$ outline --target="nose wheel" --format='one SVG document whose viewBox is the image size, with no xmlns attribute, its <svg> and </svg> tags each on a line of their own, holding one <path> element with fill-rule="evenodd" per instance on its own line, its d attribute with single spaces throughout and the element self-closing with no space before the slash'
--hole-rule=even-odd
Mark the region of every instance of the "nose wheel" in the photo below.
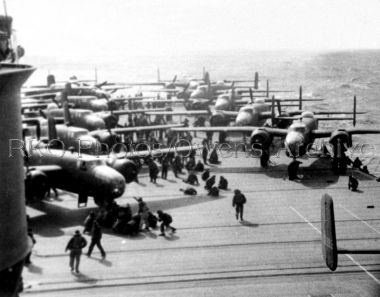
<svg viewBox="0 0 380 297">
<path fill-rule="evenodd" d="M 347 163 L 345 159 L 346 158 L 333 158 L 332 163 L 332 169 L 334 173 L 339 174 L 344 174 L 346 172 L 347 168 Z"/>
<path fill-rule="evenodd" d="M 269 160 L 269 152 L 263 150 L 260 157 L 260 162 L 261 168 L 262 166 L 264 168 L 268 166 Z"/>
</svg>

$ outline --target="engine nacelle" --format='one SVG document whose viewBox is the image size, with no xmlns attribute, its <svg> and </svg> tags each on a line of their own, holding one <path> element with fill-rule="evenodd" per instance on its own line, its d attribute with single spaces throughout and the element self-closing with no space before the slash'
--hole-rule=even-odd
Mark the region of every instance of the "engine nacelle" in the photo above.
<svg viewBox="0 0 380 297">
<path fill-rule="evenodd" d="M 329 142 L 332 146 L 333 152 L 333 157 L 337 157 L 344 156 L 344 153 L 347 149 L 348 148 L 352 146 L 352 138 L 347 131 L 342 129 L 338 129 L 333 132 L 330 138 Z"/>
<path fill-rule="evenodd" d="M 210 126 L 228 126 L 229 122 L 229 117 L 221 113 L 215 113 L 217 114 L 213 114 L 210 118 Z"/>
<path fill-rule="evenodd" d="M 259 149 L 268 150 L 272 142 L 273 137 L 268 132 L 260 128 L 256 130 L 251 134 L 251 140 L 250 142 L 252 147 L 256 149 Z"/>
<path fill-rule="evenodd" d="M 138 168 L 136 164 L 132 161 L 128 159 L 110 159 L 108 160 L 107 161 L 107 165 L 111 167 L 117 171 L 122 174 L 125 179 L 126 182 L 129 183 L 137 179 L 138 172 Z"/>
<path fill-rule="evenodd" d="M 26 175 L 25 182 L 25 195 L 27 200 L 30 200 L 34 198 L 41 199 L 43 199 L 50 188 L 48 177 L 47 178 L 46 174 L 39 170 L 29 170 Z"/>
</svg>

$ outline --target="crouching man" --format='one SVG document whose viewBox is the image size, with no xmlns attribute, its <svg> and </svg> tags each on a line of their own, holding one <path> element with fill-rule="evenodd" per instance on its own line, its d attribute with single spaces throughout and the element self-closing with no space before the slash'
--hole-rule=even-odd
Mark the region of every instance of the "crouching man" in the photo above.
<svg viewBox="0 0 380 297">
<path fill-rule="evenodd" d="M 166 229 L 170 228 L 172 231 L 172 233 L 175 233 L 177 229 L 169 225 L 172 223 L 172 218 L 169 214 L 165 213 L 161 210 L 159 210 L 157 211 L 158 217 L 158 221 L 161 222 L 162 222 L 160 227 L 161 233 L 159 236 L 165 236 L 165 229 Z"/>
</svg>

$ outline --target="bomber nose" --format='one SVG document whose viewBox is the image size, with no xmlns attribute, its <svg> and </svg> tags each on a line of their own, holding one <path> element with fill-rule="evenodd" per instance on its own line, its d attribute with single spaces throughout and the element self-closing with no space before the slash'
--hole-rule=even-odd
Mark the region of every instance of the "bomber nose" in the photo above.
<svg viewBox="0 0 380 297">
<path fill-rule="evenodd" d="M 106 129 L 105 124 L 104 120 L 103 120 L 97 116 L 93 115 L 89 116 L 88 115 L 88 119 L 89 129 L 90 131 L 100 129 Z"/>
<path fill-rule="evenodd" d="M 252 120 L 252 116 L 249 114 L 245 112 L 239 112 L 237 116 L 235 121 L 237 126 L 245 126 L 250 124 Z"/>
<path fill-rule="evenodd" d="M 92 104 L 94 111 L 104 111 L 108 110 L 108 104 L 106 100 L 104 99 L 100 99 L 92 101 Z"/>
<path fill-rule="evenodd" d="M 82 136 L 77 139 L 79 140 L 75 143 L 76 145 L 75 149 L 76 148 L 78 151 L 80 148 L 81 153 L 84 153 L 91 154 L 95 153 L 98 146 L 98 141 L 93 137 L 89 135 L 82 135 Z"/>
<path fill-rule="evenodd" d="M 123 176 L 118 172 L 112 168 L 106 165 L 96 166 L 94 170 L 98 185 L 102 185 L 103 189 L 102 193 L 106 198 L 110 198 L 114 199 L 120 197 L 124 193 L 125 187 L 125 180 Z"/>
<path fill-rule="evenodd" d="M 95 93 L 98 98 L 103 98 L 107 99 L 111 98 L 111 95 L 107 92 L 103 90 L 96 90 Z"/>
<path fill-rule="evenodd" d="M 227 100 L 223 98 L 218 98 L 215 104 L 215 110 L 229 110 L 230 104 L 231 103 Z"/>
<path fill-rule="evenodd" d="M 204 95 L 203 97 L 203 92 L 199 90 L 196 90 L 192 92 L 190 98 L 194 98 L 195 99 L 205 97 Z"/>
<path fill-rule="evenodd" d="M 300 147 L 303 146 L 304 142 L 304 138 L 302 134 L 297 132 L 291 131 L 293 132 L 289 132 L 285 139 L 285 146 L 286 150 L 290 155 L 292 157 L 299 157 L 300 155 Z"/>
</svg>

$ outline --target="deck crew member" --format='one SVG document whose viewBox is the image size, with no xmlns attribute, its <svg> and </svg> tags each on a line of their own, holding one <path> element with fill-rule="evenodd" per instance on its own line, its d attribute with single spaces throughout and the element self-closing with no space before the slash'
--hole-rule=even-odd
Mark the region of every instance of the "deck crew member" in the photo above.
<svg viewBox="0 0 380 297">
<path fill-rule="evenodd" d="M 168 213 L 164 213 L 162 210 L 158 210 L 157 212 L 158 216 L 158 221 L 162 222 L 160 227 L 161 233 L 159 236 L 165 236 L 165 230 L 169 228 L 172 230 L 172 233 L 175 233 L 177 229 L 169 225 L 172 223 L 172 218 Z"/>
<path fill-rule="evenodd" d="M 222 176 L 220 176 L 220 178 L 218 188 L 223 190 L 227 190 L 228 186 L 228 182 L 227 179 Z"/>
<path fill-rule="evenodd" d="M 149 214 L 149 209 L 146 203 L 146 202 L 143 201 L 142 197 L 136 198 L 135 196 L 134 198 L 138 203 L 138 214 L 139 214 L 141 219 L 140 222 L 140 230 L 142 230 L 142 226 L 145 225 L 145 231 L 149 231 L 149 220 L 148 222 Z"/>
<path fill-rule="evenodd" d="M 206 188 L 209 192 L 215 183 L 216 176 L 214 175 L 206 181 L 205 190 Z"/>
<path fill-rule="evenodd" d="M 92 252 L 95 245 L 97 246 L 101 253 L 102 259 L 105 259 L 106 255 L 106 254 L 101 244 L 102 232 L 101 228 L 96 219 L 93 223 L 92 230 L 92 234 L 91 241 L 87 254 L 88 257 L 91 257 Z"/>
<path fill-rule="evenodd" d="M 203 163 L 199 160 L 198 161 L 194 169 L 194 170 L 198 172 L 202 172 L 204 171 L 204 167 Z"/>
<path fill-rule="evenodd" d="M 193 173 L 195 172 L 190 172 L 188 178 L 186 180 L 182 180 L 186 183 L 188 183 L 192 185 L 199 185 L 198 177 Z"/>
<path fill-rule="evenodd" d="M 75 272 L 79 274 L 79 270 L 80 258 L 82 253 L 82 249 L 87 245 L 87 242 L 85 238 L 81 236 L 80 231 L 76 230 L 74 235 L 70 240 L 67 245 L 65 251 L 66 251 L 70 250 L 70 262 L 69 264 L 72 272 L 73 271 L 75 266 Z"/>
<path fill-rule="evenodd" d="M 359 183 L 357 179 L 351 174 L 349 177 L 348 185 L 348 189 L 352 190 L 353 191 L 357 191 L 357 190 Z"/>
<path fill-rule="evenodd" d="M 237 221 L 240 215 L 240 220 L 243 221 L 243 215 L 244 205 L 246 202 L 246 197 L 240 192 L 241 191 L 237 189 L 234 191 L 234 195 L 232 203 L 232 207 L 235 207 L 236 212 L 235 216 Z"/>
</svg>

